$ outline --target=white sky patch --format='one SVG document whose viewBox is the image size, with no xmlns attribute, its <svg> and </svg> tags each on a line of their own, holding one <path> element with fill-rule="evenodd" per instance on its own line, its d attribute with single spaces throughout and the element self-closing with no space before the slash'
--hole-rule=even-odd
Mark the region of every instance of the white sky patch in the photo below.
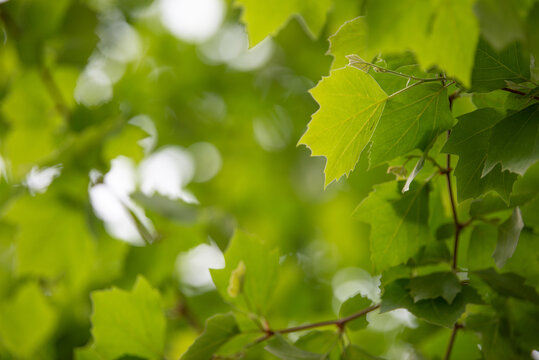
<svg viewBox="0 0 539 360">
<path fill-rule="evenodd" d="M 156 127 L 154 123 L 150 117 L 146 115 L 138 115 L 129 120 L 129 124 L 136 126 L 148 133 L 148 137 L 138 141 L 137 143 L 144 149 L 144 153 L 147 154 L 151 152 L 155 147 L 158 139 L 158 135 Z"/>
<path fill-rule="evenodd" d="M 369 327 L 376 331 L 383 332 L 387 332 L 395 329 L 399 327 L 404 326 L 411 328 L 416 328 L 418 325 L 415 316 L 405 309 L 397 309 L 385 313 L 381 313 L 377 310 L 367 314 L 367 319 L 369 323 Z"/>
<path fill-rule="evenodd" d="M 107 231 L 113 236 L 137 246 L 144 246 L 144 241 L 140 235 L 135 222 L 129 211 L 130 209 L 140 221 L 150 232 L 154 231 L 152 223 L 144 214 L 144 210 L 134 203 L 129 196 L 136 188 L 136 171 L 134 163 L 131 159 L 123 156 L 119 156 L 111 161 L 111 170 L 103 177 L 103 183 L 92 186 L 89 191 L 90 195 L 90 200 L 96 216 L 103 220 Z"/>
<path fill-rule="evenodd" d="M 380 302 L 380 276 L 372 276 L 364 270 L 359 268 L 346 268 L 338 271 L 332 279 L 332 283 L 334 295 L 341 303 L 358 293 L 370 299 L 374 302 Z"/>
<path fill-rule="evenodd" d="M 181 199 L 189 203 L 197 203 L 196 197 L 183 188 L 193 179 L 195 168 L 194 161 L 190 153 L 180 147 L 174 146 L 167 146 L 151 154 L 140 163 L 138 170 L 140 182 L 140 189 L 145 195 L 152 196 L 155 192 L 173 199 Z"/>
<path fill-rule="evenodd" d="M 56 177 L 60 176 L 62 166 L 63 165 L 59 164 L 54 166 L 41 168 L 34 166 L 27 175 L 23 183 L 28 189 L 31 195 L 34 195 L 38 193 L 44 193 L 48 188 L 52 182 Z"/>
<path fill-rule="evenodd" d="M 175 36 L 184 41 L 194 43 L 200 43 L 205 41 L 211 37 L 219 28 L 224 17 L 225 7 L 222 0 L 160 0 L 161 20 L 164 26 Z"/>
<path fill-rule="evenodd" d="M 270 37 L 267 38 L 253 48 L 249 49 L 248 37 L 243 26 L 236 24 L 226 26 L 207 42 L 201 45 L 200 49 L 203 59 L 212 64 L 226 63 L 231 68 L 238 71 L 251 71 L 261 67 L 267 63 L 273 53 L 274 47 L 273 43 Z"/>
<path fill-rule="evenodd" d="M 125 21 L 121 20 L 113 20 L 98 27 L 97 33 L 100 39 L 98 45 L 98 49 L 107 57 L 121 63 L 126 63 L 135 60 L 140 56 L 142 47 L 140 38 L 137 31 Z"/>
<path fill-rule="evenodd" d="M 225 262 L 223 254 L 217 246 L 212 243 L 211 245 L 207 244 L 202 244 L 186 252 L 179 255 L 176 260 L 176 268 L 183 284 L 196 288 L 200 291 L 210 290 L 214 288 L 214 286 L 209 269 L 221 269 L 225 267 Z"/>
<path fill-rule="evenodd" d="M 78 104 L 82 104 L 88 107 L 97 106 L 112 100 L 113 92 L 112 83 L 109 77 L 100 69 L 85 69 L 78 78 L 74 93 L 74 97 Z"/>
<path fill-rule="evenodd" d="M 220 170 L 222 166 L 222 159 L 219 151 L 213 144 L 206 142 L 199 142 L 190 146 L 188 150 L 192 155 L 195 160 L 195 165 L 194 182 L 204 182 L 209 180 L 215 176 Z"/>
</svg>

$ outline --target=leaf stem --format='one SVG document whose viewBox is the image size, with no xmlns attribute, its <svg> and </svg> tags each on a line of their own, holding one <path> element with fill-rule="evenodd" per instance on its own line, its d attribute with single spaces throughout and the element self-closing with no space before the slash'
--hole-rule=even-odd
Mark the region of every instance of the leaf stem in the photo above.
<svg viewBox="0 0 539 360">
<path fill-rule="evenodd" d="M 392 70 L 386 68 L 366 61 L 362 59 L 356 55 L 349 55 L 347 57 L 350 62 L 350 65 L 356 67 L 354 64 L 366 65 L 373 68 L 378 70 L 380 72 L 384 72 L 392 74 L 398 76 L 406 78 L 423 82 L 427 82 L 440 81 L 449 80 L 445 77 L 429 78 L 422 78 L 396 71 Z"/>
</svg>

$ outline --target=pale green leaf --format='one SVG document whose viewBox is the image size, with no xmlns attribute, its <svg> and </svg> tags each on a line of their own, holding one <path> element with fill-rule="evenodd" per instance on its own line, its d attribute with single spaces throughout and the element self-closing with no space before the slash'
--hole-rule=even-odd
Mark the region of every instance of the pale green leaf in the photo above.
<svg viewBox="0 0 539 360">
<path fill-rule="evenodd" d="M 369 51 L 366 45 L 367 38 L 365 17 L 357 17 L 358 18 L 345 22 L 334 35 L 330 36 L 328 40 L 330 43 L 328 53 L 332 55 L 334 58 L 332 65 L 332 69 L 341 68 L 348 64 L 347 55 L 357 54 L 370 61 L 375 54 Z"/>
<path fill-rule="evenodd" d="M 408 90 L 389 98 L 372 138 L 372 147 L 370 153 L 370 165 L 374 166 L 406 154 L 416 148 L 425 150 L 435 137 L 453 126 L 454 120 L 450 111 L 446 88 L 438 84 L 428 83 L 413 87 Z"/>
<path fill-rule="evenodd" d="M 501 171 L 500 166 L 495 167 L 487 176 L 482 177 L 481 172 L 487 158 L 487 151 L 489 147 L 489 140 L 492 129 L 501 119 L 503 115 L 493 109 L 487 108 L 482 108 L 471 113 L 460 116 L 457 125 L 453 128 L 449 139 L 442 151 L 448 153 L 459 155 L 459 160 L 454 172 L 457 180 L 457 197 L 459 201 L 477 197 L 489 191 L 494 190 L 507 202 L 513 185 L 516 180 L 517 176 L 507 171 Z"/>
<path fill-rule="evenodd" d="M 516 207 L 513 212 L 512 216 L 509 218 L 498 227 L 498 236 L 496 248 L 492 255 L 498 268 L 502 268 L 510 257 L 511 258 L 516 249 L 521 232 L 524 226 L 520 209 Z"/>
<path fill-rule="evenodd" d="M 501 164 L 502 170 L 506 170 L 523 175 L 529 167 L 539 160 L 539 104 L 534 104 L 514 114 L 507 117 L 495 125 L 489 140 L 488 155 L 483 169 L 482 176 L 486 176 L 495 168 L 497 164 Z"/>
<path fill-rule="evenodd" d="M 58 201 L 50 192 L 32 197 L 26 195 L 14 203 L 6 215 L 6 219 L 17 225 L 18 231 L 15 237 L 17 265 L 17 273 L 21 275 L 32 275 L 51 279 L 62 277 L 68 281 L 73 291 L 82 290 L 91 276 L 91 272 L 95 254 L 95 245 L 90 233 L 83 213 L 69 205 Z"/>
<path fill-rule="evenodd" d="M 219 350 L 219 348 L 241 332 L 233 315 L 231 314 L 219 314 L 210 318 L 206 321 L 205 330 L 195 341 L 181 358 L 181 360 L 210 360 L 215 353 Z"/>
<path fill-rule="evenodd" d="M 138 277 L 132 291 L 128 292 L 117 288 L 92 292 L 93 313 L 91 317 L 92 327 L 92 333 L 96 350 L 105 359 L 114 359 L 123 355 L 130 355 L 154 359 L 162 359 L 165 341 L 165 316 L 162 302 L 159 292 L 151 287 L 149 283 L 142 277 Z"/>
<path fill-rule="evenodd" d="M 428 68 L 432 66 L 437 66 L 446 72 L 448 76 L 455 77 L 462 82 L 465 87 L 469 87 L 471 83 L 471 76 L 477 42 L 479 37 L 479 27 L 477 19 L 473 11 L 474 0 L 463 0 L 459 1 L 447 0 L 439 0 L 434 12 L 432 24 L 426 40 L 417 51 L 417 57 L 424 68 Z"/>
<path fill-rule="evenodd" d="M 241 21 L 245 23 L 249 37 L 249 42 L 252 47 L 257 44 L 269 35 L 276 35 L 286 24 L 291 16 L 296 15 L 300 15 L 305 22 L 306 28 L 313 37 L 317 37 L 325 22 L 327 13 L 331 5 L 331 0 L 284 0 L 268 1 L 246 0 L 238 0 L 235 2 L 243 8 L 242 12 Z"/>
<path fill-rule="evenodd" d="M 54 310 L 47 300 L 38 286 L 34 283 L 28 283 L 19 289 L 13 298 L 5 300 L 0 303 L 0 338 L 2 343 L 8 350 L 11 353 L 18 357 L 28 357 L 34 353 L 52 335 L 56 322 L 56 315 Z"/>
<path fill-rule="evenodd" d="M 343 175 L 348 175 L 354 168 L 362 151 L 370 141 L 384 107 L 387 96 L 372 77 L 362 71 L 352 67 L 348 67 L 341 69 L 333 70 L 328 77 L 323 78 L 311 92 L 313 96 L 320 106 L 319 110 L 314 114 L 306 132 L 298 143 L 306 145 L 311 149 L 313 156 L 325 156 L 327 160 L 325 171 L 325 182 L 326 186 L 334 180 L 338 180 Z"/>
<path fill-rule="evenodd" d="M 417 252 L 421 246 L 425 245 L 430 237 L 428 226 L 429 212 L 428 186 L 425 182 L 419 186 L 412 186 L 410 190 L 403 195 L 395 183 L 387 183 L 378 186 L 359 206 L 356 213 L 360 221 L 370 224 L 370 239 L 371 257 L 375 270 L 379 272 L 405 262 Z"/>
</svg>

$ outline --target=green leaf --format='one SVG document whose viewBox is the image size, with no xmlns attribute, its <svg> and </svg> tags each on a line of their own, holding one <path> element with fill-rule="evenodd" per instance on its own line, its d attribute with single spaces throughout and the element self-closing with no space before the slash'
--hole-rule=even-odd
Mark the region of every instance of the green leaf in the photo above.
<svg viewBox="0 0 539 360">
<path fill-rule="evenodd" d="M 516 249 L 521 232 L 524 226 L 520 209 L 516 207 L 513 212 L 512 216 L 498 227 L 498 238 L 496 248 L 492 256 L 494 259 L 498 268 L 502 268 L 508 259 L 512 256 Z"/>
<path fill-rule="evenodd" d="M 481 172 L 487 158 L 487 151 L 489 147 L 489 140 L 492 129 L 501 119 L 502 115 L 494 110 L 489 108 L 483 108 L 459 117 L 457 125 L 453 128 L 450 138 L 442 150 L 444 152 L 459 155 L 459 160 L 454 172 L 457 179 L 457 197 L 459 201 L 477 197 L 489 191 L 494 190 L 506 201 L 508 201 L 513 184 L 516 180 L 517 176 L 507 171 L 501 171 L 500 166 L 495 167 L 487 176 L 482 177 Z"/>
<path fill-rule="evenodd" d="M 375 47 L 385 53 L 394 53 L 409 49 L 415 50 L 425 40 L 427 33 L 429 21 L 434 11 L 434 2 L 422 2 L 414 0 L 381 0 L 377 1 L 367 1 L 366 20 L 368 27 L 368 43 L 371 47 Z"/>
<path fill-rule="evenodd" d="M 428 186 L 425 182 L 419 186 L 412 186 L 411 190 L 402 195 L 395 183 L 380 184 L 361 204 L 356 211 L 359 220 L 371 225 L 370 238 L 371 258 L 376 272 L 380 272 L 391 267 L 405 262 L 417 252 L 421 246 L 425 245 L 430 237 L 428 226 L 429 211 L 428 196 Z"/>
<path fill-rule="evenodd" d="M 432 66 L 437 66 L 446 72 L 449 76 L 453 76 L 462 82 L 465 87 L 469 87 L 477 42 L 478 42 L 479 32 L 478 22 L 473 12 L 473 6 L 476 0 L 465 0 L 461 1 L 445 0 L 439 0 L 433 14 L 432 27 L 428 33 L 429 34 L 425 42 L 421 44 L 417 52 L 417 57 L 424 68 L 428 68 Z"/>
<path fill-rule="evenodd" d="M 226 265 L 224 269 L 211 269 L 211 274 L 214 282 L 221 295 L 227 300 L 242 303 L 248 308 L 253 305 L 256 309 L 248 309 L 262 314 L 266 309 L 272 295 L 277 278 L 279 266 L 279 260 L 278 253 L 269 246 L 256 239 L 251 237 L 240 231 L 237 231 L 230 243 L 225 255 L 225 263 Z M 228 289 L 233 272 L 236 270 L 241 262 L 244 262 L 243 287 L 243 295 L 233 298 L 228 293 Z"/>
<path fill-rule="evenodd" d="M 328 39 L 330 43 L 328 53 L 331 54 L 334 58 L 331 68 L 334 69 L 344 67 L 349 62 L 346 56 L 356 54 L 370 61 L 375 54 L 369 52 L 366 45 L 367 37 L 367 29 L 365 20 L 365 17 L 358 17 L 346 22 L 339 28 L 339 30 Z"/>
<path fill-rule="evenodd" d="M 425 150 L 439 134 L 451 128 L 455 124 L 449 108 L 446 88 L 438 84 L 428 83 L 411 88 L 388 100 L 372 139 L 373 144 L 370 153 L 370 165 L 375 166 L 381 163 L 406 154 L 415 148 Z"/>
<path fill-rule="evenodd" d="M 486 270 L 474 271 L 473 274 L 478 276 L 494 290 L 504 296 L 510 296 L 519 299 L 528 301 L 539 304 L 539 295 L 534 288 L 525 284 L 525 278 L 513 273 L 498 274 L 494 269 L 491 268 Z"/>
<path fill-rule="evenodd" d="M 39 288 L 35 283 L 28 283 L 19 289 L 13 298 L 0 302 L 0 337 L 2 344 L 6 347 L 9 352 L 18 357 L 30 357 L 39 347 L 43 346 L 45 342 L 52 334 L 54 330 L 56 322 L 56 315 L 53 309 Z"/>
<path fill-rule="evenodd" d="M 286 24 L 291 16 L 298 14 L 304 19 L 305 28 L 311 36 L 317 37 L 319 32 L 321 31 L 326 19 L 326 14 L 332 3 L 330 0 L 293 0 L 289 1 L 285 0 L 268 1 L 246 0 L 237 0 L 236 3 L 243 7 L 241 21 L 245 23 L 249 37 L 249 43 L 251 47 L 257 44 L 269 35 L 276 35 Z"/>
<path fill-rule="evenodd" d="M 75 208 L 57 200 L 51 190 L 35 197 L 25 196 L 16 201 L 6 215 L 6 219 L 12 222 L 18 226 L 18 231 L 15 237 L 17 265 L 17 273 L 21 275 L 31 275 L 52 279 L 63 277 L 69 284 L 73 292 L 84 289 L 92 274 L 91 272 L 95 258 L 95 245 L 85 221 L 84 213 Z"/>
<path fill-rule="evenodd" d="M 459 280 L 453 272 L 437 272 L 422 276 L 415 277 L 411 279 L 409 284 L 410 294 L 413 298 L 415 302 L 425 299 L 435 299 L 438 297 L 443 297 L 450 305 L 454 299 L 461 291 L 461 285 Z"/>
<path fill-rule="evenodd" d="M 384 107 L 387 96 L 372 77 L 364 72 L 352 67 L 330 71 L 330 76 L 322 79 L 311 93 L 320 106 L 319 110 L 314 114 L 306 132 L 298 142 L 311 148 L 312 156 L 325 156 L 327 160 L 325 171 L 325 182 L 326 186 L 334 180 L 338 180 L 342 175 L 348 175 L 354 168 L 362 151 L 370 141 Z"/>
<path fill-rule="evenodd" d="M 441 225 L 436 229 L 436 239 L 439 240 L 444 240 L 453 237 L 455 233 L 455 225 L 453 222 L 449 222 Z"/>
<path fill-rule="evenodd" d="M 483 92 L 487 92 L 505 87 L 507 85 L 506 80 L 517 83 L 529 81 L 530 75 L 530 66 L 529 57 L 524 57 L 519 43 L 514 43 L 510 45 L 502 51 L 498 52 L 493 49 L 485 40 L 480 40 L 477 49 L 472 75 L 472 90 Z"/>
<path fill-rule="evenodd" d="M 302 350 L 290 344 L 280 335 L 276 334 L 268 343 L 268 344 L 265 348 L 266 350 L 280 359 L 285 360 L 322 360 L 326 358 L 326 354 L 319 354 Z"/>
<path fill-rule="evenodd" d="M 241 332 L 233 315 L 231 314 L 219 314 L 210 318 L 206 321 L 205 330 L 195 341 L 181 358 L 181 360 L 210 360 L 215 353 L 219 350 L 219 348 Z"/>
<path fill-rule="evenodd" d="M 342 360 L 382 360 L 384 359 L 370 354 L 361 348 L 355 345 L 349 345 L 345 350 L 342 357 Z"/>
<path fill-rule="evenodd" d="M 539 103 L 531 105 L 524 109 L 514 114 L 507 117 L 495 125 L 489 140 L 488 156 L 482 174 L 483 177 L 490 173 L 499 162 L 502 166 L 502 170 L 506 170 L 523 175 L 529 167 L 539 160 Z"/>
<path fill-rule="evenodd" d="M 356 294 L 355 296 L 351 297 L 344 302 L 341 306 L 339 312 L 339 317 L 343 318 L 344 317 L 351 315 L 364 309 L 368 307 L 372 304 L 371 300 L 365 297 L 360 294 Z M 358 318 L 347 323 L 348 328 L 355 331 L 365 328 L 368 324 L 366 316 L 362 316 Z"/>
<path fill-rule="evenodd" d="M 155 359 L 162 359 L 165 339 L 165 319 L 163 306 L 159 292 L 151 287 L 144 278 L 139 276 L 131 292 L 114 288 L 107 290 L 96 291 L 92 293 L 93 312 L 91 317 L 92 325 L 92 334 L 97 352 L 106 359 L 114 359 L 123 355 L 130 355 Z"/>
<path fill-rule="evenodd" d="M 479 21 L 482 35 L 497 49 L 500 50 L 504 48 L 512 42 L 518 40 L 522 40 L 524 36 L 523 22 L 518 12 L 522 13 L 527 1 L 517 0 L 509 2 L 502 0 L 478 0 L 474 9 Z"/>
<path fill-rule="evenodd" d="M 340 337 L 338 333 L 334 331 L 327 330 L 323 331 L 314 330 L 309 332 L 298 339 L 294 344 L 294 346 L 302 350 L 322 354 L 329 354 L 339 349 L 337 345 Z"/>
<path fill-rule="evenodd" d="M 464 286 L 461 291 L 449 305 L 447 301 L 439 297 L 435 299 L 427 299 L 416 302 L 413 299 L 407 289 L 409 283 L 409 279 L 399 279 L 387 285 L 382 296 L 381 313 L 399 308 L 405 308 L 418 317 L 434 324 L 444 326 L 450 328 L 460 317 L 465 310 L 467 303 L 480 303 L 481 299 L 475 290 L 469 286 Z"/>
<path fill-rule="evenodd" d="M 478 224 L 473 229 L 470 236 L 467 253 L 467 262 L 468 260 L 467 268 L 471 271 L 483 269 L 491 267 L 495 265 L 492 255 L 496 245 L 497 230 L 495 226 L 484 224 Z"/>
</svg>

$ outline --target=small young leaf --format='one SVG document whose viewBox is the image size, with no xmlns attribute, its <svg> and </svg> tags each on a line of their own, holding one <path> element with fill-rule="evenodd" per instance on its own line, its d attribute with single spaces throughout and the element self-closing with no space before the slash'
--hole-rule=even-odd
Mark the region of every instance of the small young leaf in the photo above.
<svg viewBox="0 0 539 360">
<path fill-rule="evenodd" d="M 232 272 L 230 278 L 229 285 L 227 289 L 228 295 L 233 298 L 237 297 L 243 291 L 243 287 L 246 269 L 244 262 L 241 260 L 237 267 Z"/>
<path fill-rule="evenodd" d="M 520 235 L 520 233 L 524 227 L 524 225 L 519 207 L 516 207 L 513 212 L 512 216 L 499 226 L 498 231 L 498 239 L 495 251 L 492 255 L 498 268 L 502 268 L 507 260 L 511 257 L 516 249 Z"/>
<path fill-rule="evenodd" d="M 277 252 L 266 244 L 257 239 L 251 237 L 240 231 L 237 231 L 230 243 L 225 255 L 225 263 L 226 265 L 224 269 L 211 269 L 210 271 L 214 282 L 218 290 L 223 297 L 228 300 L 233 301 L 237 304 L 242 304 L 247 308 L 252 305 L 257 308 L 247 310 L 261 312 L 265 311 L 270 300 L 277 277 L 279 265 L 279 258 Z M 228 291 L 233 272 L 236 271 L 239 276 L 241 272 L 240 262 L 243 262 L 245 271 L 243 282 L 242 292 L 245 296 L 233 297 Z M 248 303 L 241 303 L 247 299 Z"/>
</svg>

